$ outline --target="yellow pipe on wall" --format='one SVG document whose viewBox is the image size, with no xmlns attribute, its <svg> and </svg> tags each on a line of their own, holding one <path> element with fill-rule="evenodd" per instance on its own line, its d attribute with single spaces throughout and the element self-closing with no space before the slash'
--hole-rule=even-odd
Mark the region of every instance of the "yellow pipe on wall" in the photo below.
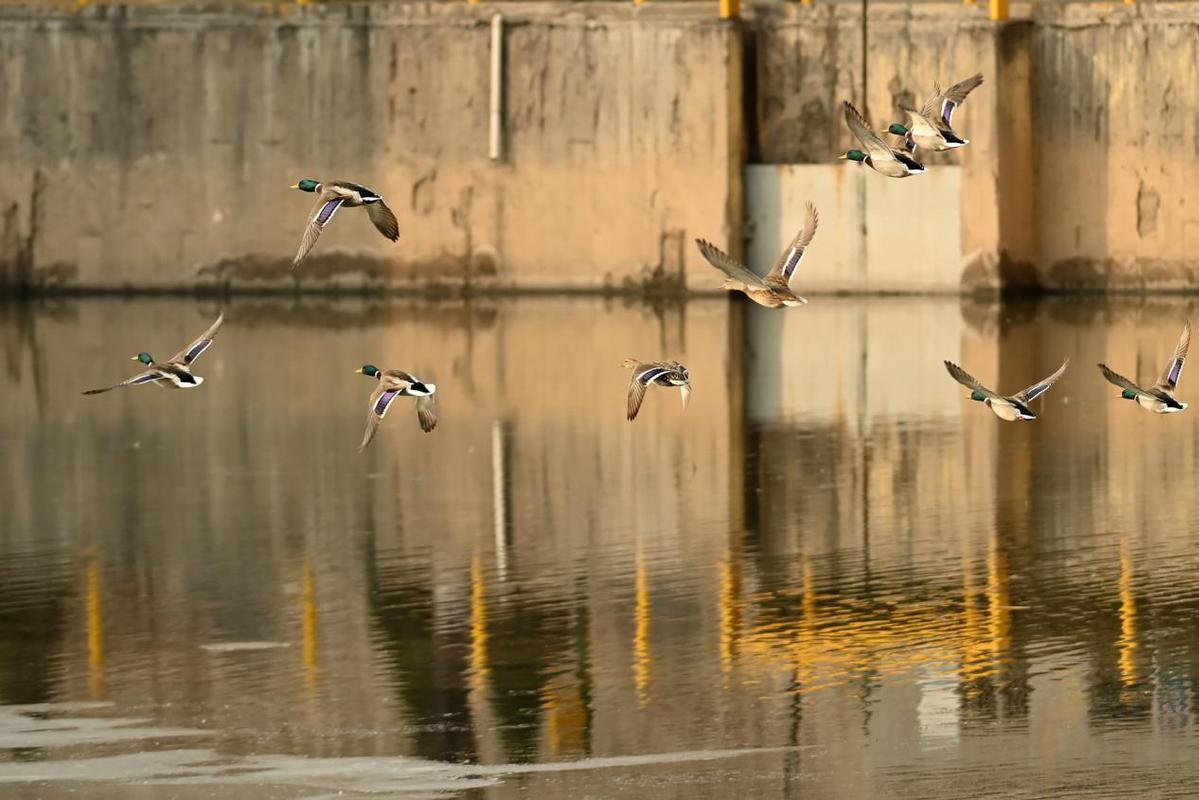
<svg viewBox="0 0 1199 800">
<path fill-rule="evenodd" d="M 740 0 L 720 0 L 719 13 L 721 19 L 735 19 L 740 17 Z"/>
<path fill-rule="evenodd" d="M 1010 4 L 1009 0 L 990 0 L 990 20 L 1003 21 L 1010 19 Z"/>
</svg>

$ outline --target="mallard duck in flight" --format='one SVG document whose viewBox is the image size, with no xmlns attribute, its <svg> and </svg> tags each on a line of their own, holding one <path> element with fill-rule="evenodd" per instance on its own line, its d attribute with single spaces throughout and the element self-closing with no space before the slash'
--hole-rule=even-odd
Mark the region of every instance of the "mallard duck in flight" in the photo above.
<svg viewBox="0 0 1199 800">
<path fill-rule="evenodd" d="M 370 220 L 383 236 L 392 241 L 398 240 L 400 233 L 397 219 L 380 195 L 367 188 L 357 184 L 341 181 L 323 183 L 312 179 L 303 179 L 289 188 L 318 193 L 318 199 L 313 208 L 298 251 L 293 262 L 293 270 L 305 258 L 320 236 L 323 229 L 332 219 L 339 208 L 365 206 Z"/>
<path fill-rule="evenodd" d="M 665 387 L 677 387 L 681 390 L 683 407 L 686 408 L 691 391 L 688 369 L 677 361 L 665 361 L 641 362 L 636 359 L 628 358 L 623 362 L 625 367 L 633 370 L 628 391 L 627 406 L 627 418 L 630 422 L 636 417 L 642 403 L 647 388 L 652 384 Z"/>
<path fill-rule="evenodd" d="M 157 362 L 145 351 L 131 357 L 131 360 L 138 361 L 149 368 L 113 386 L 83 391 L 86 396 L 107 392 L 113 389 L 146 384 L 153 384 L 165 388 L 195 388 L 203 382 L 203 377 L 192 374 L 191 367 L 196 360 L 212 343 L 223 322 L 223 312 L 209 329 L 185 348 L 165 362 Z"/>
<path fill-rule="evenodd" d="M 896 123 L 889 126 L 888 132 L 905 138 L 905 147 L 910 154 L 917 147 L 933 151 L 945 151 L 966 145 L 970 141 L 959 136 L 953 129 L 951 124 L 953 113 L 964 101 L 969 93 L 983 82 L 982 74 L 978 73 L 952 86 L 943 93 L 938 86 L 919 112 L 906 108 L 902 109 L 907 117 L 907 125 Z"/>
<path fill-rule="evenodd" d="M 819 220 L 815 207 L 810 202 L 806 206 L 806 218 L 804 226 L 796 235 L 789 246 L 780 256 L 769 273 L 763 279 L 704 239 L 695 240 L 700 252 L 707 261 L 727 276 L 721 288 L 731 291 L 739 291 L 760 305 L 771 308 L 783 306 L 792 307 L 808 303 L 806 299 L 795 294 L 790 287 L 791 280 L 815 234 Z"/>
<path fill-rule="evenodd" d="M 1160 379 L 1153 387 L 1143 388 L 1113 371 L 1102 363 L 1098 365 L 1105 378 L 1113 384 L 1122 389 L 1121 398 L 1135 400 L 1144 409 L 1160 414 L 1174 413 L 1185 410 L 1189 404 L 1176 399 L 1174 393 L 1182 370 L 1189 346 L 1190 334 L 1190 326 L 1188 321 L 1184 326 L 1173 356 L 1167 364 Z"/>
<path fill-rule="evenodd" d="M 970 399 L 983 402 L 999 417 L 1005 421 L 1032 420 L 1038 418 L 1029 407 L 1030 403 L 1049 389 L 1061 378 L 1069 363 L 1068 357 L 1053 374 L 1013 396 L 1003 396 L 981 385 L 977 380 L 951 361 L 944 362 L 949 373 L 956 381 L 973 390 Z"/>
<path fill-rule="evenodd" d="M 855 107 L 847 101 L 843 105 L 846 123 L 850 130 L 866 150 L 852 149 L 838 157 L 860 163 L 864 163 L 880 173 L 889 177 L 901 178 L 926 172 L 925 166 L 908 153 L 889 147 L 878 133 L 871 130 Z"/>
<path fill-rule="evenodd" d="M 370 443 L 394 399 L 399 396 L 417 397 L 416 410 L 421 429 L 428 433 L 436 427 L 437 415 L 435 399 L 436 385 L 432 383 L 426 383 L 408 373 L 398 370 L 380 370 L 372 364 L 366 364 L 355 372 L 378 380 L 379 385 L 371 395 L 367 422 L 364 437 L 359 448 L 360 452 Z"/>
</svg>

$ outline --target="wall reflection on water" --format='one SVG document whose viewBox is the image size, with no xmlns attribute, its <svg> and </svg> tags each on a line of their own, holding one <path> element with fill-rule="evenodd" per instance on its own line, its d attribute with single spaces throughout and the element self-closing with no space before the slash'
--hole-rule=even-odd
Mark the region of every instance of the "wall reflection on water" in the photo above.
<svg viewBox="0 0 1199 800">
<path fill-rule="evenodd" d="M 226 753 L 405 754 L 440 760 L 504 763 L 746 746 L 801 746 L 754 760 L 754 774 L 778 774 L 778 793 L 836 773 L 815 795 L 853 797 L 940 781 L 961 763 L 1040 775 L 1067 761 L 1110 769 L 1096 742 L 1125 729 L 1135 754 L 1167 749 L 1167 733 L 1194 731 L 1199 598 L 1194 547 L 1196 437 L 1192 414 L 1157 419 L 1116 398 L 1092 365 L 1101 359 L 1130 374 L 1157 375 L 1192 309 L 1188 301 L 1052 302 L 998 306 L 951 299 L 819 299 L 791 314 L 713 300 L 660 308 L 609 300 L 541 299 L 469 304 L 233 301 L 222 336 L 197 367 L 210 381 L 194 394 L 141 389 L 84 399 L 78 391 L 122 377 L 131 352 L 171 353 L 207 324 L 216 307 L 204 301 L 65 301 L 3 307 L 0 437 L 0 702 L 106 699 L 165 724 L 208 728 Z M 442 418 L 435 434 L 421 434 L 412 407 L 397 405 L 368 453 L 356 454 L 370 384 L 352 371 L 364 362 L 408 368 L 439 384 Z M 1073 365 L 1033 425 L 1002 424 L 944 375 L 946 357 L 1009 392 L 1045 376 L 1067 355 Z M 691 367 L 696 392 L 685 414 L 674 394 L 652 392 L 636 424 L 624 421 L 625 357 L 677 356 Z"/>
</svg>

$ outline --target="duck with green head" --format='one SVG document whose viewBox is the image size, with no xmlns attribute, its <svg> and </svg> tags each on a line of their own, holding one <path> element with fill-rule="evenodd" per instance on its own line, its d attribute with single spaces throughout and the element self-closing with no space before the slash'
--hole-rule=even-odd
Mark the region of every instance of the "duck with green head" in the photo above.
<svg viewBox="0 0 1199 800">
<path fill-rule="evenodd" d="M 1184 326 L 1174 352 L 1157 383 L 1151 387 L 1144 388 L 1115 372 L 1101 362 L 1098 366 L 1105 378 L 1114 385 L 1122 389 L 1121 398 L 1129 400 L 1134 400 L 1143 408 L 1154 413 L 1163 414 L 1180 412 L 1188 408 L 1188 403 L 1177 400 L 1174 393 L 1189 349 L 1190 327 L 1188 320 Z"/>
<path fill-rule="evenodd" d="M 437 422 L 437 411 L 435 401 L 436 385 L 422 381 L 409 373 L 398 370 L 381 370 L 373 364 L 365 364 L 355 372 L 375 379 L 380 383 L 371 395 L 365 434 L 359 448 L 360 452 L 370 443 L 395 398 L 400 396 L 415 397 L 418 420 L 423 431 L 428 432 L 433 430 Z"/>
<path fill-rule="evenodd" d="M 944 363 L 950 375 L 958 382 L 971 390 L 970 400 L 985 403 L 997 416 L 1006 421 L 1033 420 L 1038 417 L 1031 409 L 1029 404 L 1047 391 L 1062 377 L 1069 363 L 1068 357 L 1053 374 L 1012 396 L 1003 396 L 987 388 L 960 367 L 946 359 Z"/>
<path fill-rule="evenodd" d="M 884 142 L 880 135 L 871 130 L 861 115 L 853 105 L 844 101 L 843 106 L 846 123 L 850 130 L 866 149 L 850 149 L 838 158 L 867 165 L 879 173 L 889 177 L 901 178 L 926 172 L 925 166 L 909 154 L 900 150 L 893 149 Z"/>
<path fill-rule="evenodd" d="M 919 111 L 907 108 L 900 109 L 906 114 L 906 124 L 893 123 L 888 128 L 888 132 L 904 138 L 905 148 L 910 154 L 918 147 L 928 150 L 940 152 L 964 146 L 970 142 L 954 132 L 951 124 L 953 113 L 964 101 L 969 93 L 983 82 L 982 74 L 978 73 L 952 86 L 943 93 L 938 85 L 933 94 Z"/>
<path fill-rule="evenodd" d="M 195 375 L 191 372 L 192 365 L 212 343 L 223 322 L 223 312 L 213 324 L 202 334 L 185 348 L 164 362 L 156 362 L 148 352 L 141 352 L 131 358 L 149 368 L 120 383 L 103 388 L 87 390 L 83 394 L 92 395 L 130 386 L 153 384 L 162 388 L 195 388 L 203 382 L 203 377 Z"/>
<path fill-rule="evenodd" d="M 304 259 L 315 244 L 324 228 L 332 219 L 339 208 L 364 206 L 371 221 L 383 236 L 392 241 L 397 241 L 400 235 L 398 222 L 394 214 L 377 193 L 361 185 L 343 181 L 323 182 L 305 178 L 289 188 L 317 194 L 318 198 L 313 208 L 298 251 L 293 261 L 293 270 Z"/>
</svg>

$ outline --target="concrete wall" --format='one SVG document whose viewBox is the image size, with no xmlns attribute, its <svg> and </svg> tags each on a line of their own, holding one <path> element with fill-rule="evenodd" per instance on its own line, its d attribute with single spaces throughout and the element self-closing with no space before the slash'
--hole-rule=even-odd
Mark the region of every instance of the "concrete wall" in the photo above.
<svg viewBox="0 0 1199 800">
<path fill-rule="evenodd" d="M 761 272 L 767 271 L 804 223 L 804 203 L 813 201 L 820 215 L 820 228 L 792 285 L 799 293 L 838 292 L 850 290 L 880 292 L 955 292 L 962 280 L 962 256 L 958 243 L 963 217 L 960 203 L 963 168 L 947 165 L 918 178 L 894 181 L 853 166 L 765 164 L 746 167 L 748 262 Z M 914 213 L 913 194 L 920 197 L 919 213 Z"/>
<path fill-rule="evenodd" d="M 776 4 L 751 7 L 744 23 L 721 22 L 709 4 L 542 3 L 434 4 L 372 2 L 240 7 L 99 6 L 76 13 L 5 5 L 0 24 L 0 286 L 301 288 L 467 285 L 473 288 L 709 290 L 719 282 L 690 241 L 700 235 L 739 255 L 748 241 L 754 266 L 764 266 L 799 223 L 804 198 L 824 211 L 821 235 L 798 285 L 805 291 L 968 291 L 1003 288 L 1178 289 L 1193 286 L 1199 215 L 1187 207 L 1199 144 L 1193 97 L 1199 76 L 1199 9 L 1191 3 L 1042 5 L 1035 18 L 997 24 L 985 18 L 985 4 L 873 2 L 865 29 L 856 3 Z M 942 85 L 977 71 L 987 76 L 956 119 L 971 145 L 952 154 L 928 154 L 931 175 L 896 182 L 832 160 L 852 142 L 839 108 L 849 98 L 880 126 Z M 284 188 L 302 176 L 358 180 L 384 193 L 399 215 L 403 236 L 397 245 L 381 240 L 359 210 L 339 215 L 300 272 L 288 271 L 312 198 Z M 503 155 L 496 163 L 487 158 L 490 16 L 504 14 Z M 782 166 L 756 173 L 752 197 L 742 192 L 746 162 Z"/>
<path fill-rule="evenodd" d="M 806 275 L 818 289 L 884 291 L 954 291 L 998 288 L 1008 240 L 1004 185 L 1011 180 L 1012 159 L 1003 144 L 1011 129 L 1008 80 L 1025 49 L 1007 43 L 1021 31 L 1021 24 L 998 25 L 987 20 L 984 7 L 951 3 L 871 4 L 865 36 L 858 4 L 782 5 L 755 9 L 755 153 L 765 164 L 812 163 L 802 174 L 817 205 L 830 205 L 851 218 L 837 247 L 851 251 L 837 261 L 834 276 Z M 874 174 L 844 176 L 844 170 L 865 171 L 833 159 L 856 143 L 845 124 L 840 102 L 848 99 L 881 130 L 890 121 L 902 121 L 899 106 L 919 107 L 938 83 L 944 86 L 981 71 L 986 79 L 955 116 L 956 128 L 973 143 L 967 148 L 944 154 L 921 153 L 930 173 L 901 181 Z M 783 221 L 783 230 L 798 230 L 801 211 L 792 206 Z M 749 195 L 750 217 L 757 216 L 758 197 Z"/>
<path fill-rule="evenodd" d="M 982 4 L 872 4 L 864 41 L 859 8 L 852 4 L 759 6 L 754 17 L 756 90 L 753 150 L 763 162 L 823 164 L 852 143 L 838 110 L 840 98 L 850 99 L 880 126 L 899 106 L 921 102 L 934 82 L 948 83 L 980 70 L 987 76 L 954 120 L 973 144 L 951 154 L 928 154 L 928 165 L 960 164 L 962 172 L 957 214 L 945 215 L 944 194 L 924 176 L 886 189 L 907 199 L 902 205 L 861 202 L 860 238 L 875 244 L 906 224 L 916 228 L 906 248 L 853 245 L 866 259 L 843 279 L 846 266 L 836 267 L 838 289 L 893 289 L 923 283 L 896 253 L 952 255 L 957 267 L 938 269 L 938 289 L 1012 288 L 1148 290 L 1193 288 L 1199 263 L 1199 213 L 1187 202 L 1199 176 L 1195 89 L 1199 84 L 1199 7 L 1190 2 L 1126 4 L 1040 3 L 1036 17 L 997 25 L 984 19 Z M 840 189 L 830 194 L 825 187 L 834 179 L 812 171 L 809 190 L 841 210 Z M 784 231 L 797 228 L 802 211 L 792 206 L 781 222 Z M 941 235 L 931 238 L 917 221 L 932 217 L 942 224 Z M 762 198 L 750 192 L 750 218 L 759 218 Z M 888 272 L 894 286 L 873 279 Z"/>
<path fill-rule="evenodd" d="M 1036 72 L 1033 113 L 1037 132 L 1035 193 L 1042 209 L 1055 211 L 1041 224 L 1037 277 L 1043 285 L 1055 288 L 1172 289 L 1194 287 L 1199 273 L 1199 208 L 1193 201 L 1199 180 L 1199 131 L 1196 95 L 1199 78 L 1199 8 L 1193 3 L 1159 3 L 1125 7 L 1115 4 L 1099 10 L 1082 7 L 1048 8 L 1038 17 L 1033 37 Z"/>
<path fill-rule="evenodd" d="M 84 287 L 277 286 L 367 286 L 412 282 L 595 288 L 646 283 L 678 285 L 699 257 L 686 243 L 693 236 L 736 241 L 740 212 L 740 56 L 737 30 L 703 7 L 637 8 L 625 3 L 562 7 L 545 4 L 368 4 L 259 7 L 98 7 L 76 14 L 8 7 L 0 11 L 0 155 L 6 179 L 0 187 L 0 280 Z M 361 211 L 342 212 L 318 244 L 310 261 L 294 276 L 288 271 L 314 197 L 285 188 L 303 177 L 355 180 L 383 193 L 400 218 L 402 238 L 395 246 L 377 235 Z M 490 15 L 505 14 L 504 151 L 500 162 L 488 160 Z"/>
</svg>

